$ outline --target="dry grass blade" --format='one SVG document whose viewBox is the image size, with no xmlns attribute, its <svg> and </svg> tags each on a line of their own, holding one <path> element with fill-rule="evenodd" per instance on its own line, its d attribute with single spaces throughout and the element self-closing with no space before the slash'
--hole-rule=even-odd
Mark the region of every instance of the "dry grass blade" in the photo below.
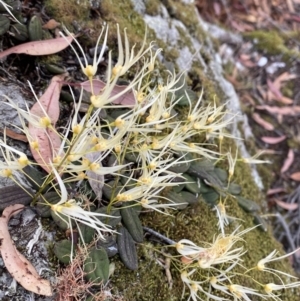
<svg viewBox="0 0 300 301">
<path fill-rule="evenodd" d="M 76 255 L 72 262 L 65 268 L 58 271 L 58 283 L 56 287 L 57 295 L 55 301 L 67 301 L 71 300 L 77 301 L 86 300 L 88 294 L 92 296 L 94 301 L 103 301 L 107 300 L 116 301 L 123 301 L 122 297 L 112 295 L 108 289 L 104 290 L 100 283 L 86 282 L 84 277 L 83 267 L 84 261 L 87 255 L 87 249 L 79 247 L 77 251 Z M 97 288 L 97 293 L 92 293 L 93 287 Z"/>
<path fill-rule="evenodd" d="M 3 212 L 2 217 L 0 217 L 0 243 L 1 241 L 0 249 L 1 255 L 5 264 L 5 266 L 14 279 L 27 290 L 41 295 L 50 296 L 52 295 L 52 290 L 49 281 L 41 278 L 38 274 L 35 269 L 32 265 L 23 255 L 18 252 L 11 239 L 7 226 L 9 219 L 14 215 L 18 213 L 23 210 L 24 206 L 19 204 L 18 204 L 7 207 Z"/>
</svg>

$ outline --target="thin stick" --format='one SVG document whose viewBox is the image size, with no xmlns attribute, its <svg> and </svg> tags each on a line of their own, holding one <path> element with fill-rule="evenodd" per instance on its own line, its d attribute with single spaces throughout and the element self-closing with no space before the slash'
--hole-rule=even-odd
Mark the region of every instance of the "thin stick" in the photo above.
<svg viewBox="0 0 300 301">
<path fill-rule="evenodd" d="M 149 233 L 157 237 L 167 244 L 170 245 L 175 245 L 176 243 L 176 242 L 159 233 L 152 229 L 147 227 L 143 227 L 144 230 Z"/>
</svg>

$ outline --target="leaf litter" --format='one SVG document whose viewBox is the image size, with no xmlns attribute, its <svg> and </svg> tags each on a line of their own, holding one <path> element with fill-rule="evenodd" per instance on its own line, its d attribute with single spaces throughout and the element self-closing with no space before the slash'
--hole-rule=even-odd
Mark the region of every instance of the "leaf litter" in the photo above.
<svg viewBox="0 0 300 301">
<path fill-rule="evenodd" d="M 13 278 L 22 286 L 27 290 L 35 293 L 41 295 L 48 296 L 52 296 L 52 291 L 51 286 L 49 281 L 44 279 L 40 277 L 35 269 L 31 263 L 18 251 L 13 243 L 8 230 L 8 223 L 11 217 L 22 211 L 25 205 L 16 204 L 6 207 L 2 214 L 0 218 L 0 252 L 6 268 Z"/>
<path fill-rule="evenodd" d="M 240 98 L 247 107 L 246 114 L 251 117 L 250 124 L 254 129 L 255 140 L 258 149 L 263 149 L 274 161 L 267 185 L 270 209 L 277 217 L 275 221 L 275 235 L 283 244 L 286 251 L 294 250 L 300 245 L 299 236 L 299 214 L 297 210 L 292 210 L 297 207 L 300 199 L 299 175 L 300 171 L 300 134 L 299 118 L 300 112 L 300 89 L 298 77 L 300 50 L 298 39 L 293 33 L 300 31 L 300 19 L 298 15 L 300 8 L 300 0 L 278 0 L 274 1 L 260 0 L 231 1 L 228 3 L 224 1 L 214 2 L 196 0 L 195 4 L 203 18 L 210 23 L 220 23 L 225 27 L 249 37 L 235 48 L 230 46 L 232 42 L 224 40 L 222 46 L 226 45 L 234 51 L 231 69 L 238 71 L 233 78 L 227 76 L 237 89 Z M 266 58 L 266 64 L 260 66 L 259 61 L 262 56 Z M 300 260 L 294 264 L 298 272 L 300 271 Z M 280 193 L 275 202 L 271 197 Z M 261 115 L 273 117 L 267 121 Z M 278 218 L 283 210 L 284 217 Z M 259 41 L 260 34 L 265 38 Z M 275 44 L 272 34 L 277 39 Z M 284 225 L 287 218 L 288 226 Z M 244 68 L 239 68 L 241 63 Z"/>
</svg>

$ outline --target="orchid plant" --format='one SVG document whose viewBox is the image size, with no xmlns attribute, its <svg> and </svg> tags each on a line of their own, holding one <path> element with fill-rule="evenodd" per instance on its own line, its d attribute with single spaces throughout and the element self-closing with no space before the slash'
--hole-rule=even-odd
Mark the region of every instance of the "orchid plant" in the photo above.
<svg viewBox="0 0 300 301">
<path fill-rule="evenodd" d="M 159 194 L 164 190 L 179 184 L 173 180 L 181 175 L 170 170 L 179 163 L 183 164 L 191 161 L 182 156 L 176 159 L 175 154 L 190 153 L 194 154 L 193 159 L 227 160 L 229 168 L 229 183 L 234 173 L 235 165 L 238 160 L 249 163 L 265 163 L 255 158 L 238 159 L 238 152 L 232 157 L 231 153 L 223 154 L 214 141 L 223 139 L 227 126 L 231 123 L 235 116 L 228 113 L 222 105 L 218 106 L 215 102 L 211 105 L 202 106 L 203 92 L 195 103 L 185 94 L 189 104 L 187 114 L 179 119 L 172 111 L 181 99 L 175 97 L 176 92 L 183 87 L 179 85 L 181 77 L 169 71 L 165 82 L 156 86 L 149 81 L 161 49 L 155 50 L 155 44 L 146 47 L 146 35 L 140 50 L 135 53 L 135 45 L 131 49 L 125 29 L 123 40 L 119 28 L 117 28 L 118 46 L 118 59 L 114 65 L 111 52 L 108 53 L 108 60 L 105 86 L 100 92 L 95 93 L 94 81 L 97 75 L 98 66 L 104 59 L 109 27 L 103 27 L 95 47 L 103 44 L 98 56 L 96 50 L 92 65 L 89 64 L 83 49 L 78 41 L 74 39 L 80 53 L 70 44 L 80 63 L 81 71 L 89 79 L 91 95 L 89 108 L 83 117 L 79 111 L 83 93 L 75 103 L 73 115 L 63 134 L 57 131 L 42 104 L 40 104 L 44 117 L 33 116 L 29 110 L 24 110 L 15 105 L 13 101 L 6 97 L 7 103 L 18 111 L 23 127 L 23 131 L 34 149 L 38 150 L 40 146 L 36 138 L 31 136 L 27 123 L 33 125 L 46 133 L 49 128 L 61 138 L 61 146 L 52 150 L 53 156 L 52 160 L 44 163 L 51 171 L 35 194 L 33 204 L 39 195 L 56 215 L 67 220 L 69 228 L 73 228 L 73 221 L 82 223 L 95 229 L 98 236 L 104 240 L 105 234 L 116 232 L 113 228 L 100 221 L 98 217 L 110 217 L 109 213 L 98 213 L 85 209 L 82 203 L 69 196 L 65 183 L 85 181 L 88 177 L 88 171 L 105 177 L 113 175 L 116 179 L 125 178 L 126 185 L 112 196 L 109 207 L 121 204 L 131 206 L 140 206 L 147 210 L 167 214 L 181 205 Z M 231 233 L 227 233 L 226 229 L 231 219 L 239 220 L 226 213 L 225 200 L 214 207 L 217 213 L 216 220 L 220 231 L 211 243 L 200 246 L 190 240 L 183 238 L 172 246 L 177 251 L 172 259 L 180 274 L 183 284 L 190 291 L 187 300 L 236 300 L 250 300 L 251 296 L 258 296 L 264 299 L 282 300 L 274 291 L 298 287 L 300 282 L 288 282 L 292 276 L 277 270 L 265 267 L 266 263 L 284 258 L 289 255 L 276 257 L 276 250 L 252 268 L 277 275 L 278 284 L 262 284 L 247 274 L 248 270 L 243 265 L 243 256 L 247 251 L 243 244 L 243 237 L 254 228 L 242 229 L 238 227 Z M 0 142 L 1 150 L 4 160 L 0 165 L 0 176 L 15 179 L 14 172 L 25 172 L 24 167 L 35 164 L 23 153 L 8 146 L 5 136 Z M 136 100 L 130 109 L 113 120 L 100 120 L 99 115 L 104 108 L 118 108 L 112 103 L 129 91 L 133 91 Z M 112 93 L 121 77 L 125 75 L 137 62 L 141 62 L 141 67 L 126 88 L 116 93 Z M 235 270 L 236 265 L 245 269 L 243 277 L 247 277 L 261 287 L 261 291 L 240 285 Z M 51 205 L 43 195 L 45 188 L 51 186 L 60 196 L 59 202 Z M 137 159 L 135 164 L 123 163 L 126 154 L 135 154 Z M 116 159 L 112 166 L 107 166 L 103 163 L 112 153 Z M 203 142 L 196 141 L 199 134 L 205 137 Z M 96 154 L 97 159 L 91 160 L 90 154 Z M 82 63 L 79 57 L 81 54 L 84 58 Z M 225 134 L 228 138 L 234 138 L 229 134 Z"/>
</svg>

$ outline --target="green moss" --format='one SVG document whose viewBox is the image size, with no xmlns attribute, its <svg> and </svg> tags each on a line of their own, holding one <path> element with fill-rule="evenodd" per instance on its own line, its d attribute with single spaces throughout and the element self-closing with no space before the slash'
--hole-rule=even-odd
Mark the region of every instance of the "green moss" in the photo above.
<svg viewBox="0 0 300 301">
<path fill-rule="evenodd" d="M 70 0 L 63 0 L 65 1 L 57 0 L 45 0 L 45 7 L 48 13 L 52 15 L 59 22 L 71 29 L 71 25 L 74 20 L 78 23 L 76 24 L 81 25 L 89 19 L 90 15 L 90 4 L 88 0 L 84 1 Z"/>
<path fill-rule="evenodd" d="M 291 58 L 299 58 L 300 55 L 298 51 L 292 49 L 292 50 L 288 47 L 284 38 L 278 31 L 264 31 L 256 30 L 258 31 L 253 31 L 244 33 L 244 37 L 252 39 L 255 43 L 255 47 L 259 50 L 266 53 L 270 55 L 283 55 L 284 60 L 288 60 Z"/>
<path fill-rule="evenodd" d="M 145 13 L 149 15 L 151 15 L 153 16 L 158 14 L 159 13 L 161 4 L 160 1 L 156 0 L 146 0 L 145 3 L 146 8 L 146 12 Z"/>
</svg>

